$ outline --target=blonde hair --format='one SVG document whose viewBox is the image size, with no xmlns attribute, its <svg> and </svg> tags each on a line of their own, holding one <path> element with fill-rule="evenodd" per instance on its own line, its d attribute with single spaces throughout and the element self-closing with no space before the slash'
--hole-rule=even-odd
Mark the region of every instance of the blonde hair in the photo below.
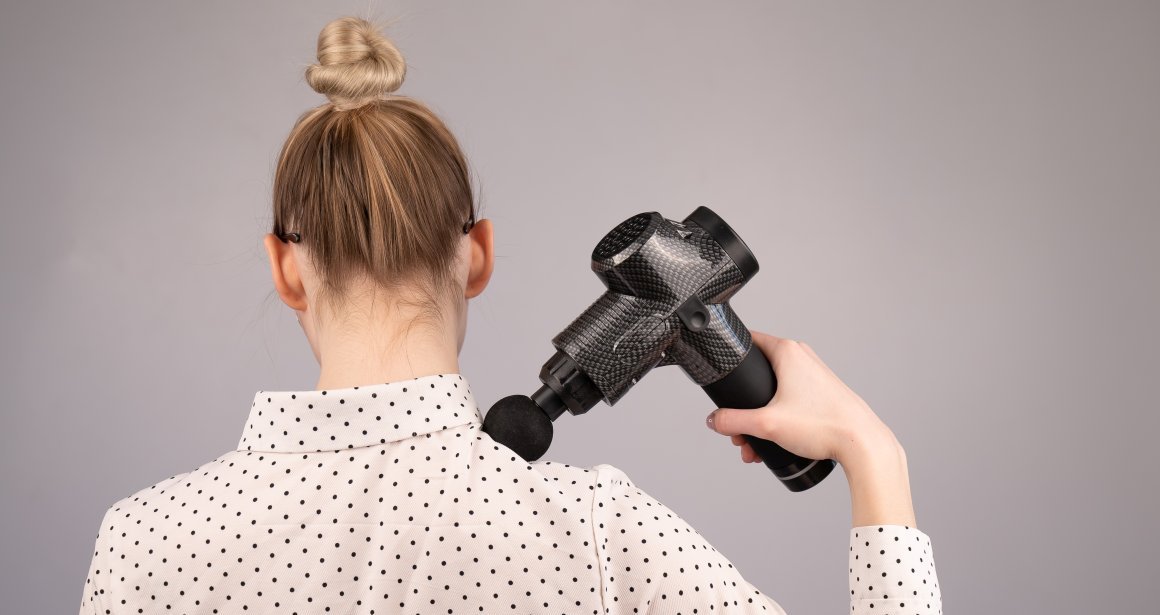
<svg viewBox="0 0 1160 615">
<path fill-rule="evenodd" d="M 327 96 L 330 101 L 306 112 L 297 121 L 280 152 L 273 185 L 273 233 L 298 233 L 321 280 L 320 294 L 331 309 L 344 301 L 346 284 L 354 276 L 366 276 L 387 289 L 416 282 L 431 297 L 454 290 L 452 271 L 458 241 L 474 219 L 474 200 L 466 160 L 457 142 L 442 121 L 423 102 L 394 94 L 403 81 L 407 69 L 403 56 L 387 37 L 365 19 L 344 16 L 325 25 L 317 40 L 317 63 L 306 69 L 306 80 L 315 91 Z"/>
</svg>

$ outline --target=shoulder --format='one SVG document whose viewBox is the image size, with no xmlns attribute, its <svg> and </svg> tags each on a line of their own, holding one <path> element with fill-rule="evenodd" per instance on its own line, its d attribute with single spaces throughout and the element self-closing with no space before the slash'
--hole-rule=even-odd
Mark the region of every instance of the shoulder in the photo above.
<svg viewBox="0 0 1160 615">
<path fill-rule="evenodd" d="M 203 493 L 208 484 L 220 483 L 217 469 L 231 464 L 235 456 L 243 453 L 232 451 L 204 463 L 189 471 L 171 475 L 116 500 L 105 510 L 97 536 L 98 544 L 115 538 L 138 540 L 141 534 L 156 534 L 158 530 L 171 524 L 180 522 L 187 508 L 192 495 Z"/>
<path fill-rule="evenodd" d="M 580 500 L 588 500 L 596 514 L 601 509 L 609 509 L 617 502 L 628 504 L 627 497 L 634 494 L 645 495 L 634 484 L 625 472 L 614 466 L 606 464 L 600 464 L 589 467 L 578 466 L 554 461 L 540 461 L 529 464 L 530 468 L 542 476 L 561 492 L 572 493 Z"/>
<path fill-rule="evenodd" d="M 531 468 L 562 490 L 572 489 L 579 493 L 583 492 L 591 502 L 595 517 L 608 517 L 608 522 L 613 525 L 630 522 L 640 525 L 645 518 L 654 522 L 672 520 L 678 522 L 681 531 L 697 533 L 672 510 L 637 486 L 624 470 L 612 465 L 602 464 L 585 467 L 550 461 L 542 461 L 529 464 Z"/>
<path fill-rule="evenodd" d="M 725 609 L 741 613 L 785 613 L 779 604 L 748 582 L 726 557 L 674 511 L 639 487 L 621 469 L 611 465 L 601 464 L 589 468 L 553 467 L 549 470 L 564 476 L 566 480 L 584 480 L 591 487 L 593 531 L 602 573 L 602 590 L 606 604 L 616 605 L 612 611 L 662 613 Z"/>
<path fill-rule="evenodd" d="M 622 486 L 627 484 L 631 486 L 631 482 L 626 474 L 618 468 L 607 464 L 600 464 L 589 467 L 583 467 L 555 461 L 537 461 L 530 464 L 532 468 L 554 482 L 568 484 L 589 485 L 592 491 L 611 485 Z"/>
<path fill-rule="evenodd" d="M 161 497 L 187 480 L 194 472 L 190 471 L 173 475 L 163 479 L 151 485 L 141 488 L 134 492 L 117 500 L 110 506 L 109 510 L 114 511 L 140 506 L 148 506 L 151 501 L 155 502 L 157 497 Z"/>
<path fill-rule="evenodd" d="M 123 524 L 127 527 L 142 525 L 137 521 L 147 517 L 157 516 L 164 507 L 165 496 L 189 478 L 191 471 L 170 476 L 151 485 L 140 489 L 115 501 L 105 510 L 102 520 L 102 525 L 99 530 L 98 539 L 106 537 L 109 532 L 117 529 L 118 524 Z"/>
<path fill-rule="evenodd" d="M 125 573 L 127 562 L 134 561 L 139 545 L 148 542 L 147 548 L 154 548 L 156 539 L 168 535 L 164 525 L 170 518 L 170 494 L 186 482 L 193 472 L 172 475 L 117 500 L 104 509 L 92 543 L 93 550 L 81 605 L 81 612 L 106 612 L 100 607 L 108 584 Z"/>
</svg>

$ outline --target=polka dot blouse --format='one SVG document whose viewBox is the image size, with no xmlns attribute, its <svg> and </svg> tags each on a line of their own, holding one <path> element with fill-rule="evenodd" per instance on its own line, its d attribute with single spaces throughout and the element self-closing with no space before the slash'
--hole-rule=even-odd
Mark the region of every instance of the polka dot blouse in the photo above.
<svg viewBox="0 0 1160 615">
<path fill-rule="evenodd" d="M 482 433 L 480 412 L 466 381 L 460 374 L 441 374 L 388 383 L 323 391 L 257 392 L 237 448 L 189 472 L 169 478 L 112 504 L 100 523 L 80 609 L 82 615 L 135 613 L 436 614 L 493 613 L 582 614 L 623 613 L 784 613 L 784 609 L 745 580 L 729 561 L 672 511 L 633 485 L 622 471 L 606 464 L 584 469 L 547 461 L 529 464 Z M 928 536 L 902 525 L 852 528 L 849 560 L 852 613 L 940 614 L 940 595 Z"/>
</svg>

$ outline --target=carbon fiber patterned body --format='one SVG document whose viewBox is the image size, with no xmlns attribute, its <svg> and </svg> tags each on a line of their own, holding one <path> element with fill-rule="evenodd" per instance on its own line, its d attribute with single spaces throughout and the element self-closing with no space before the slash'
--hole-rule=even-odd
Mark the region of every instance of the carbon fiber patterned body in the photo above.
<svg viewBox="0 0 1160 615">
<path fill-rule="evenodd" d="M 551 341 L 557 350 L 571 358 L 599 390 L 605 402 L 613 405 L 641 378 L 655 367 L 672 364 L 679 365 L 697 385 L 703 386 L 720 380 L 740 364 L 751 347 L 751 335 L 727 302 L 746 283 L 746 276 L 724 247 L 691 218 L 681 222 L 666 219 L 654 211 L 633 216 L 613 229 L 598 243 L 592 254 L 592 269 L 609 289 Z"/>
</svg>

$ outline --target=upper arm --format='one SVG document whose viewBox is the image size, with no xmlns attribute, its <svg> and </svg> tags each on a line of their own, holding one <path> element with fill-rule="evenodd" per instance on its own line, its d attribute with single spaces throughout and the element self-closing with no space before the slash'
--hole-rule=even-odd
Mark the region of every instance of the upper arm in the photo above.
<svg viewBox="0 0 1160 615">
<path fill-rule="evenodd" d="M 741 613 L 785 613 L 778 604 L 747 582 L 733 565 L 694 529 L 669 508 L 633 485 L 621 471 L 611 466 L 603 465 L 592 468 L 598 472 L 593 508 L 593 530 L 601 571 L 601 589 L 606 613 L 684 613 L 718 611 Z"/>
<path fill-rule="evenodd" d="M 111 538 L 109 526 L 113 508 L 105 509 L 97 530 L 90 562 L 83 587 L 79 611 L 80 615 L 97 615 L 105 612 L 100 603 L 106 585 L 105 581 L 111 572 L 105 557 L 109 550 L 107 544 Z"/>
</svg>

